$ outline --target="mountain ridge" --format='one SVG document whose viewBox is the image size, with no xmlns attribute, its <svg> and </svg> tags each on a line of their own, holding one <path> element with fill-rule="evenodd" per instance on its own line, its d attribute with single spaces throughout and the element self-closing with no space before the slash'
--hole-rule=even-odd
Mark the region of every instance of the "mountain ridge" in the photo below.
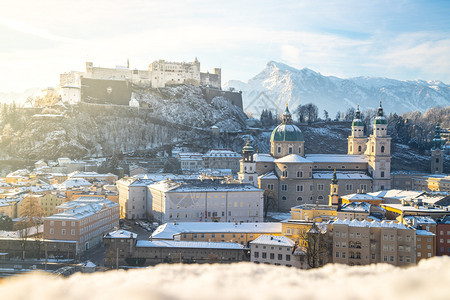
<svg viewBox="0 0 450 300">
<path fill-rule="evenodd" d="M 287 101 L 294 110 L 299 104 L 313 103 L 318 106 L 320 117 L 324 109 L 328 111 L 329 115 L 333 118 L 338 111 L 343 112 L 350 108 L 355 108 L 358 103 L 362 110 L 376 108 L 381 98 L 386 111 L 399 114 L 405 112 L 416 110 L 423 112 L 430 107 L 450 105 L 450 86 L 439 80 L 400 80 L 382 77 L 376 77 L 362 76 L 345 79 L 334 76 L 325 76 L 320 73 L 308 68 L 297 69 L 286 64 L 274 61 L 269 61 L 263 70 L 246 82 L 231 80 L 224 85 L 243 92 L 244 110 L 253 114 L 258 117 L 264 108 L 280 114 Z"/>
</svg>

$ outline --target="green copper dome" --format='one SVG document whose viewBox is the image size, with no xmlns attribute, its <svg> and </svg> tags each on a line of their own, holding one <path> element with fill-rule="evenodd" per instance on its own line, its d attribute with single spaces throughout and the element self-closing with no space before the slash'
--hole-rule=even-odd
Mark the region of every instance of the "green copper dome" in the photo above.
<svg viewBox="0 0 450 300">
<path fill-rule="evenodd" d="M 301 131 L 296 125 L 290 124 L 282 124 L 278 125 L 272 132 L 270 140 L 271 141 L 304 141 L 304 137 L 302 132 Z"/>
<path fill-rule="evenodd" d="M 304 137 L 301 131 L 297 126 L 292 123 L 292 117 L 290 113 L 287 104 L 286 109 L 282 116 L 282 123 L 275 128 L 272 132 L 271 136 L 270 141 L 304 141 Z"/>
</svg>

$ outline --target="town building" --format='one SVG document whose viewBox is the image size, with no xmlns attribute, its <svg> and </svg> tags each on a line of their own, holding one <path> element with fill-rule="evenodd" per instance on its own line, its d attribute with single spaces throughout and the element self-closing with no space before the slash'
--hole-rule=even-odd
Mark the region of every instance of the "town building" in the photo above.
<svg viewBox="0 0 450 300">
<path fill-rule="evenodd" d="M 252 241 L 263 235 L 281 236 L 282 228 L 281 224 L 276 222 L 266 223 L 252 223 L 236 222 L 232 223 L 224 222 L 177 222 L 175 223 L 166 223 L 158 227 L 153 233 L 151 237 L 154 240 L 158 239 L 165 240 L 197 241 L 220 242 L 235 242 L 247 246 Z"/>
<path fill-rule="evenodd" d="M 123 230 L 119 230 L 105 234 L 104 241 L 106 254 L 105 261 L 105 266 L 113 267 L 126 265 L 135 266 L 144 266 L 153 265 L 161 263 L 229 263 L 249 260 L 247 252 L 243 246 L 237 243 L 209 242 L 182 241 L 164 240 L 137 240 L 137 235 L 133 233 Z"/>
<path fill-rule="evenodd" d="M 151 196 L 152 212 L 153 218 L 161 224 L 169 222 L 197 222 L 201 221 L 232 222 L 263 222 L 263 191 L 249 184 L 229 184 L 211 180 L 192 180 L 180 181 L 166 180 L 154 184 L 148 187 Z"/>
<path fill-rule="evenodd" d="M 375 263 L 386 263 L 398 266 L 404 266 L 416 263 L 416 254 L 415 250 L 416 244 L 416 231 L 407 227 L 403 224 L 399 223 L 383 221 L 380 222 L 376 221 L 369 222 L 365 220 L 364 221 L 352 220 L 353 221 L 336 219 L 331 225 L 333 233 L 333 241 L 332 245 L 333 253 L 333 263 L 337 263 L 351 265 L 365 265 Z"/>
<path fill-rule="evenodd" d="M 119 223 L 119 205 L 106 199 L 98 197 L 82 197 L 72 201 L 64 203 L 56 208 L 56 214 L 48 217 L 44 218 L 44 238 L 51 240 L 65 240 L 77 242 L 77 252 L 83 252 L 101 243 L 103 235 L 111 231 L 114 227 L 118 227 Z"/>
<path fill-rule="evenodd" d="M 447 217 L 442 218 L 437 221 L 436 234 L 436 255 L 441 256 L 445 255 L 450 256 L 450 216 L 445 216 Z"/>
<path fill-rule="evenodd" d="M 301 254 L 295 251 L 296 247 L 295 242 L 288 238 L 283 236 L 262 235 L 250 243 L 251 262 L 275 265 L 280 265 L 304 269 L 308 268 L 304 253 Z"/>
<path fill-rule="evenodd" d="M 197 172 L 201 169 L 203 168 L 203 155 L 202 153 L 194 152 L 181 152 L 177 154 L 177 158 L 180 162 L 183 172 L 188 171 L 193 172 Z"/>
<path fill-rule="evenodd" d="M 433 174 L 435 175 L 430 175 L 412 178 L 412 184 L 414 190 L 427 191 L 441 191 L 450 192 L 450 175 L 442 174 Z"/>
<path fill-rule="evenodd" d="M 403 222 L 403 218 L 407 216 L 429 216 L 435 220 L 439 218 L 443 218 L 448 215 L 450 215 L 450 211 L 447 206 L 447 208 L 437 208 L 432 205 L 428 205 L 423 203 L 419 198 L 417 201 L 413 201 L 409 202 L 405 201 L 401 204 L 381 204 L 381 207 L 386 210 L 386 218 L 390 220 L 397 220 Z"/>
<path fill-rule="evenodd" d="M 365 220 L 369 221 L 376 220 L 380 220 L 384 219 L 385 215 L 385 210 L 380 207 L 376 205 L 372 205 L 367 202 L 355 202 L 353 201 L 342 205 L 342 207 L 338 208 L 337 213 L 337 218 L 343 220 L 347 219 L 348 220 L 355 220 L 361 221 Z"/>
<path fill-rule="evenodd" d="M 352 124 L 352 133 L 348 140 L 348 151 L 346 155 L 338 154 L 305 154 L 304 137 L 301 131 L 292 121 L 292 116 L 287 106 L 282 116 L 282 123 L 273 130 L 270 140 L 271 146 L 270 154 L 253 153 L 253 149 L 248 147 L 244 149 L 240 167 L 239 178 L 248 182 L 255 182 L 248 179 L 258 176 L 258 188 L 272 190 L 277 200 L 276 207 L 271 208 L 280 211 L 288 211 L 291 207 L 306 203 L 328 204 L 329 200 L 329 185 L 335 171 L 341 187 L 337 196 L 353 193 L 367 192 L 390 189 L 391 185 L 390 168 L 390 138 L 387 134 L 387 121 L 380 103 L 373 126 L 373 132 L 368 138 L 364 133 L 364 125 L 358 108 Z"/>
<path fill-rule="evenodd" d="M 231 169 L 232 173 L 235 174 L 239 171 L 240 166 L 239 165 L 239 160 L 241 156 L 237 153 L 229 149 L 212 149 L 203 155 L 203 167 L 206 169 Z"/>
</svg>

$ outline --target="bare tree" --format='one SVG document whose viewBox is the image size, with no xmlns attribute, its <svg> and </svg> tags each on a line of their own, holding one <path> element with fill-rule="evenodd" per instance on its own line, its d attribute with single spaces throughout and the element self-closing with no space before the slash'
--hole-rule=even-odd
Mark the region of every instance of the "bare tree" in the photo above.
<svg viewBox="0 0 450 300">
<path fill-rule="evenodd" d="M 277 208 L 276 207 L 276 198 L 274 193 L 273 190 L 267 189 L 265 189 L 263 195 L 264 205 L 263 203 L 264 214 L 264 218 L 267 217 L 267 212 L 271 209 Z"/>
<path fill-rule="evenodd" d="M 326 229 L 322 229 L 314 222 L 311 227 L 311 228 L 303 230 L 299 235 L 300 236 L 299 245 L 306 253 L 306 257 L 309 268 L 315 268 L 323 266 L 327 260 L 328 255 L 331 248 L 329 244 L 328 236 L 326 233 Z"/>
</svg>

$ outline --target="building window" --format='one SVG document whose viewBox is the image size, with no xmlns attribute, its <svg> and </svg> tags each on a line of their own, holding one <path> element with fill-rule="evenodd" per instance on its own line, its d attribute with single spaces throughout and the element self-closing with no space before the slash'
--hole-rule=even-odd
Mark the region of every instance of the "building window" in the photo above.
<svg viewBox="0 0 450 300">
<path fill-rule="evenodd" d="M 282 254 L 278 254 L 278 260 L 282 260 Z"/>
<path fill-rule="evenodd" d="M 300 202 L 302 201 L 302 197 L 297 197 L 297 201 Z"/>
<path fill-rule="evenodd" d="M 286 261 L 290 261 L 290 255 L 286 255 Z M 289 250 L 288 248 L 287 250 Z"/>
<path fill-rule="evenodd" d="M 317 187 L 318 192 L 319 191 L 323 191 L 324 189 L 324 185 L 322 184 L 318 184 Z"/>
<path fill-rule="evenodd" d="M 66 235 L 66 230 L 64 229 L 62 229 L 61 232 L 62 235 Z"/>
<path fill-rule="evenodd" d="M 52 234 L 54 234 L 54 229 L 52 228 L 50 228 L 50 234 L 54 235 Z"/>
<path fill-rule="evenodd" d="M 288 177 L 288 173 L 286 170 L 282 172 L 282 177 L 288 178 L 286 177 Z"/>
<path fill-rule="evenodd" d="M 346 252 L 342 252 L 342 258 L 344 258 L 345 260 L 346 256 Z"/>
<path fill-rule="evenodd" d="M 262 258 L 265 259 L 267 258 L 267 253 L 266 252 L 262 252 Z"/>
<path fill-rule="evenodd" d="M 361 146 L 358 146 L 358 152 L 361 152 L 362 149 Z"/>
<path fill-rule="evenodd" d="M 288 186 L 286 184 L 282 184 L 281 189 L 283 191 L 287 191 L 288 190 Z"/>
<path fill-rule="evenodd" d="M 255 258 L 259 258 L 259 252 L 254 252 L 254 256 Z"/>
<path fill-rule="evenodd" d="M 274 257 L 274 253 L 270 253 L 270 259 L 272 259 L 273 261 Z"/>
<path fill-rule="evenodd" d="M 274 185 L 272 184 L 268 184 L 267 187 L 269 190 L 274 190 Z"/>
<path fill-rule="evenodd" d="M 73 229 L 71 229 L 71 235 L 75 235 L 75 230 Z"/>
<path fill-rule="evenodd" d="M 282 196 L 281 200 L 286 201 L 288 199 L 284 196 Z"/>
<path fill-rule="evenodd" d="M 288 148 L 289 154 L 292 154 L 293 152 L 293 148 L 291 147 Z"/>
<path fill-rule="evenodd" d="M 371 257 L 372 260 L 375 260 L 376 258 L 376 254 L 372 254 Z"/>
<path fill-rule="evenodd" d="M 281 153 L 281 148 L 279 145 L 277 148 L 277 153 Z"/>
<path fill-rule="evenodd" d="M 351 191 L 353 189 L 352 184 L 346 184 L 346 189 L 347 191 Z"/>
<path fill-rule="evenodd" d="M 50 221 L 50 226 L 54 226 L 54 221 Z"/>
<path fill-rule="evenodd" d="M 383 171 L 381 171 L 381 177 L 384 178 L 385 174 L 385 172 Z"/>
<path fill-rule="evenodd" d="M 339 252 L 336 252 L 335 254 L 336 258 L 339 258 Z"/>
<path fill-rule="evenodd" d="M 66 222 L 64 221 L 62 221 L 61 225 L 64 226 L 66 226 Z"/>
</svg>

